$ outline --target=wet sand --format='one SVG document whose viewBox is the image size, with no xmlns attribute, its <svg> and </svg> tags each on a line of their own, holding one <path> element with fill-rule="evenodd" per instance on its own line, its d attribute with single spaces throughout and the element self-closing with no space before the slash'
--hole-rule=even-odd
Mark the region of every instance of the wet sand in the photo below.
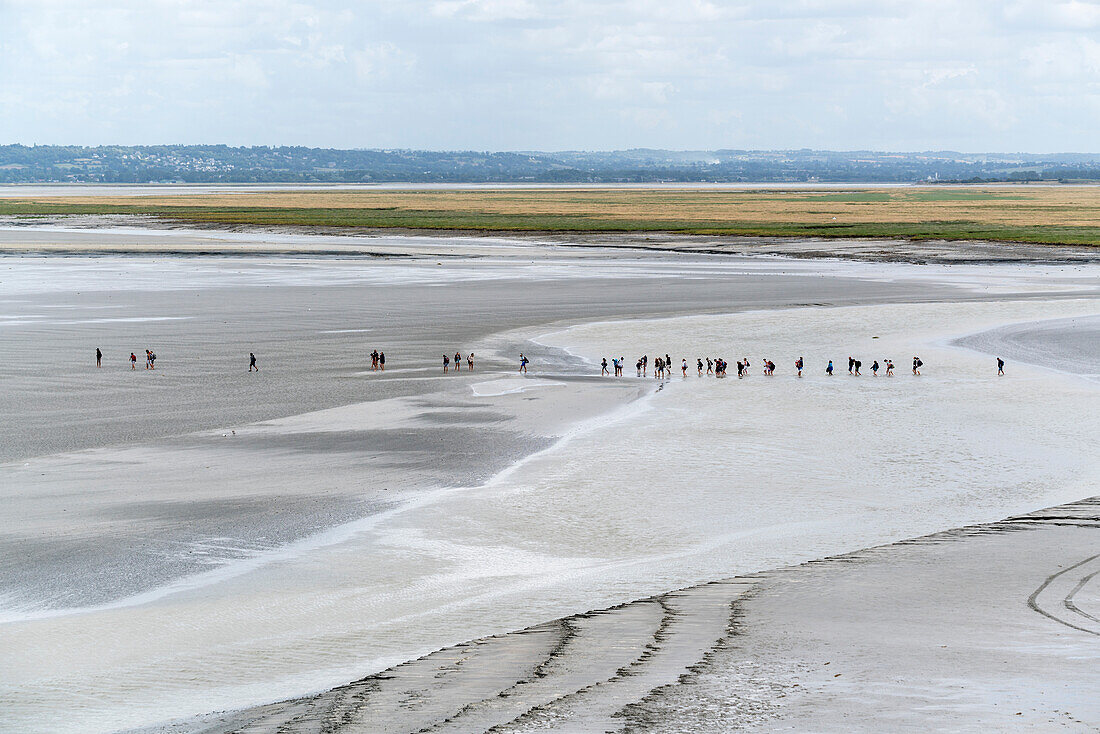
<svg viewBox="0 0 1100 734">
<path fill-rule="evenodd" d="M 5 348 L 3 451 L 3 586 L 3 725 L 26 730 L 113 730 L 191 716 L 236 702 L 253 703 L 331 686 L 461 641 L 685 585 L 677 578 L 714 579 L 673 553 L 632 568 L 615 554 L 634 547 L 641 527 L 603 515 L 602 547 L 554 548 L 585 528 L 588 487 L 565 482 L 556 500 L 526 477 L 554 480 L 607 430 L 623 431 L 621 420 L 685 392 L 647 380 L 601 381 L 590 376 L 592 353 L 565 350 L 546 335 L 593 321 L 766 310 L 906 303 L 1079 299 L 1097 291 L 1093 273 L 1036 269 L 966 270 L 685 256 L 563 251 L 504 241 L 494 253 L 464 253 L 459 240 L 445 262 L 417 254 L 410 260 L 1 257 Z M 728 598 L 708 587 L 675 598 L 659 593 L 633 612 L 654 630 L 680 604 L 695 630 L 666 662 L 615 687 L 614 697 L 578 707 L 588 722 L 619 722 L 619 709 L 672 682 L 714 644 L 707 637 L 725 627 Z M 658 632 L 613 623 L 587 635 L 615 648 L 568 665 L 572 682 L 601 680 L 592 663 L 628 665 Z M 476 374 L 440 375 L 440 344 L 481 355 Z M 88 360 L 66 371 L 41 368 L 51 355 L 91 352 L 98 343 L 112 358 L 101 371 Z M 486 676 L 436 710 L 501 684 L 497 664 L 519 658 L 509 651 L 485 659 Z M 117 359 L 137 342 L 158 351 L 157 371 L 132 373 Z M 572 623 L 557 622 L 526 638 L 531 648 L 564 646 Z M 537 372 L 519 385 L 512 360 L 521 349 L 533 357 Z M 390 358 L 385 375 L 368 371 L 364 353 L 382 346 Z M 378 704 L 396 731 L 411 723 L 401 705 Z M 508 702 L 478 722 L 505 720 L 516 709 Z M 261 375 L 245 373 L 248 350 L 260 356 Z M 552 681 L 537 694 L 550 703 L 564 687 Z M 638 512 L 660 496 L 645 494 L 631 503 Z M 744 564 L 754 570 L 775 567 L 762 556 Z M 609 473 L 592 478 L 616 489 Z M 675 532 L 652 539 L 679 543 Z"/>
<path fill-rule="evenodd" d="M 1094 553 L 1100 530 L 1100 497 L 984 525 L 967 527 L 800 565 L 692 587 L 445 649 L 319 695 L 144 731 L 183 733 L 316 731 L 439 732 L 640 732 L 812 731 L 816 732 L 1094 730 L 1100 722 L 1100 702 L 1094 694 L 1100 651 L 1100 566 Z"/>
<path fill-rule="evenodd" d="M 824 279 L 817 270 L 792 263 L 681 256 L 623 257 L 597 251 L 584 256 L 520 246 L 500 256 L 418 257 L 412 260 L 225 258 L 107 256 L 72 259 L 43 256 L 0 257 L 0 282 L 5 294 L 0 315 L 7 357 L 0 366 L 0 379 L 13 388 L 0 393 L 0 412 L 12 418 L 0 425 L 0 461 L 155 438 L 386 397 L 423 394 L 438 376 L 443 352 L 476 352 L 485 370 L 512 369 L 521 344 L 486 343 L 490 335 L 591 319 L 715 312 L 806 304 L 847 304 L 881 300 L 930 300 L 947 297 L 980 298 L 982 294 L 917 279 L 907 284 L 876 282 L 841 269 Z M 390 358 L 385 374 L 368 374 L 370 349 L 382 348 Z M 553 373 L 569 366 L 551 352 L 532 356 L 553 361 L 539 368 Z M 143 372 L 145 347 L 158 354 L 156 373 Z M 246 372 L 249 351 L 259 355 L 260 379 Z M 136 352 L 140 376 L 128 374 L 129 353 Z M 104 350 L 104 369 L 94 369 L 95 347 Z"/>
</svg>

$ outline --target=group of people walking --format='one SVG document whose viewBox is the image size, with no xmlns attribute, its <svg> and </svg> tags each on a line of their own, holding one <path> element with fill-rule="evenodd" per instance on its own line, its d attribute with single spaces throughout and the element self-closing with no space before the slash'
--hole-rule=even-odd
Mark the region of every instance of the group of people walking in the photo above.
<svg viewBox="0 0 1100 734">
<path fill-rule="evenodd" d="M 713 375 L 721 378 L 727 375 L 728 363 L 725 359 L 707 357 L 704 364 L 704 358 L 696 358 L 696 365 L 698 376 Z M 672 359 L 667 355 L 655 357 L 653 364 L 653 377 L 659 379 L 671 376 Z M 881 369 L 887 377 L 893 377 L 895 366 L 891 359 L 883 359 L 881 364 L 877 359 L 872 362 L 870 369 L 873 376 L 877 377 Z M 649 372 L 649 355 L 644 355 L 636 361 L 636 376 L 645 377 Z M 853 357 L 848 358 L 848 373 L 853 376 L 861 376 L 863 362 Z M 749 375 L 750 362 L 747 357 L 736 362 L 737 375 L 740 380 Z M 612 357 L 611 363 L 615 377 L 623 376 L 625 357 Z M 768 359 L 762 359 L 763 375 L 773 377 L 776 367 L 775 363 Z M 805 367 L 804 358 L 800 356 L 794 362 L 794 367 L 798 377 L 802 378 Z M 912 374 L 919 377 L 921 368 L 924 364 L 919 356 L 913 356 Z M 601 376 L 609 374 L 607 357 L 601 359 Z M 686 377 L 688 370 L 688 362 L 685 358 L 681 360 L 680 370 L 682 375 Z M 826 375 L 831 376 L 835 373 L 833 361 L 829 359 L 825 371 Z M 1004 376 L 1004 360 L 998 357 L 997 362 L 998 375 Z"/>
<path fill-rule="evenodd" d="M 871 368 L 872 374 L 877 377 L 880 368 L 884 368 L 886 376 L 890 377 L 894 376 L 894 365 L 891 359 L 884 359 L 882 365 L 876 360 L 872 363 Z M 850 375 L 857 376 L 861 376 L 862 361 L 849 356 L 848 363 L 848 371 Z M 923 366 L 923 362 L 920 358 L 915 356 L 913 359 L 913 375 L 920 375 L 919 368 Z M 834 373 L 833 362 L 830 360 L 826 369 L 826 373 L 830 376 Z"/>
<path fill-rule="evenodd" d="M 448 372 L 452 365 L 455 372 L 460 371 L 463 359 L 463 355 L 459 352 L 456 352 L 453 357 L 453 362 L 450 356 L 446 354 L 443 355 L 443 373 Z M 471 353 L 465 357 L 468 371 L 473 371 L 475 364 L 475 355 Z"/>
<path fill-rule="evenodd" d="M 459 351 L 452 356 L 443 354 L 443 372 L 447 373 L 452 368 L 458 373 L 464 360 L 469 371 L 474 371 L 475 355 L 470 353 L 464 357 Z M 667 353 L 663 356 L 656 356 L 653 365 L 653 377 L 659 379 L 671 377 L 673 372 L 673 361 Z M 707 357 L 705 361 L 705 374 L 721 378 L 727 375 L 728 362 L 724 359 Z M 883 359 L 881 364 L 876 358 L 869 368 L 876 378 L 881 368 L 887 377 L 894 376 L 895 365 L 891 359 Z M 370 353 L 372 371 L 385 371 L 386 360 L 385 353 L 376 349 Z M 643 378 L 649 374 L 649 355 L 644 355 L 636 361 L 636 375 Z M 850 356 L 848 360 L 848 374 L 861 377 L 862 361 Z M 611 364 L 616 378 L 624 375 L 625 357 L 612 357 Z M 747 357 L 736 363 L 737 377 L 741 379 L 749 375 L 750 362 Z M 775 362 L 763 358 L 763 375 L 773 377 L 776 367 Z M 155 369 L 156 354 L 146 349 L 145 370 Z M 912 374 L 918 376 L 924 363 L 918 356 L 913 356 Z M 793 364 L 798 376 L 802 378 L 805 366 L 804 359 L 800 356 Z M 259 372 L 256 355 L 250 351 L 248 372 Z M 526 374 L 529 359 L 521 352 L 519 372 Z M 601 361 L 601 375 L 610 375 L 608 359 L 604 357 Z M 704 358 L 696 358 L 698 376 L 704 376 Z M 102 367 L 103 352 L 97 346 L 95 354 L 97 368 Z M 1004 376 L 1005 361 L 997 357 L 997 375 Z M 684 357 L 680 364 L 681 375 L 686 377 L 690 366 Z M 835 371 L 833 361 L 829 359 L 825 371 L 826 375 L 833 376 Z M 132 371 L 136 369 L 138 357 L 132 351 L 129 356 Z"/>
<path fill-rule="evenodd" d="M 151 370 L 155 369 L 156 354 L 147 349 L 145 352 L 145 370 Z M 131 365 L 131 370 L 136 370 L 136 366 L 138 359 L 135 353 L 131 352 L 129 356 L 129 361 Z M 97 347 L 96 352 L 96 358 L 97 368 L 102 366 L 102 351 Z"/>
</svg>

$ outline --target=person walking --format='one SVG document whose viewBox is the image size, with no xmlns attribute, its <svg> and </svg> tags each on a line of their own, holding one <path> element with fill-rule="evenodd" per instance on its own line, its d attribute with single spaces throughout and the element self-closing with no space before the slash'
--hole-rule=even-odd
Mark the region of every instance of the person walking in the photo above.
<svg viewBox="0 0 1100 734">
<path fill-rule="evenodd" d="M 998 357 L 997 359 L 998 373 L 997 371 L 998 376 L 1004 376 L 1004 367 L 1005 363 L 1003 359 Z"/>
<path fill-rule="evenodd" d="M 449 356 L 445 354 L 443 357 L 443 372 L 447 374 L 450 364 L 450 360 Z"/>
<path fill-rule="evenodd" d="M 97 346 L 96 351 L 96 362 L 97 368 L 101 367 L 102 352 Z"/>
<path fill-rule="evenodd" d="M 601 364 L 602 371 L 601 372 L 601 376 L 609 375 L 610 374 L 607 368 L 608 364 L 606 357 L 603 357 Z"/>
<path fill-rule="evenodd" d="M 454 358 L 454 369 L 456 372 L 460 370 L 461 360 L 461 354 L 456 351 Z"/>
<path fill-rule="evenodd" d="M 248 372 L 257 372 L 259 371 L 258 367 L 256 363 L 256 357 L 254 353 L 250 352 L 249 355 L 250 359 Z"/>
<path fill-rule="evenodd" d="M 855 359 L 850 356 L 848 360 L 848 371 L 851 376 L 853 373 L 855 363 Z"/>
<path fill-rule="evenodd" d="M 527 373 L 527 366 L 529 362 L 528 358 L 522 353 L 520 355 L 520 365 L 519 372 L 525 374 Z"/>
<path fill-rule="evenodd" d="M 912 371 L 915 376 L 921 375 L 919 370 L 923 363 L 918 356 L 914 356 L 913 360 L 913 364 Z"/>
<path fill-rule="evenodd" d="M 803 357 L 800 356 L 795 362 L 795 366 L 797 371 L 797 375 L 800 379 L 802 376 L 802 374 L 804 363 Z"/>
<path fill-rule="evenodd" d="M 474 353 L 470 353 L 467 358 L 468 370 L 472 372 L 474 369 Z"/>
<path fill-rule="evenodd" d="M 136 370 L 136 365 L 137 359 L 136 354 L 132 352 L 130 355 L 131 368 L 132 370 Z"/>
<path fill-rule="evenodd" d="M 829 360 L 826 370 L 826 374 L 829 376 L 833 376 L 834 369 L 832 360 Z"/>
<path fill-rule="evenodd" d="M 381 371 L 385 371 L 385 366 L 386 360 L 384 352 L 379 352 L 379 368 Z"/>
<path fill-rule="evenodd" d="M 880 367 L 879 363 L 876 359 L 871 366 L 872 372 L 874 377 L 877 377 L 877 373 Z"/>
</svg>

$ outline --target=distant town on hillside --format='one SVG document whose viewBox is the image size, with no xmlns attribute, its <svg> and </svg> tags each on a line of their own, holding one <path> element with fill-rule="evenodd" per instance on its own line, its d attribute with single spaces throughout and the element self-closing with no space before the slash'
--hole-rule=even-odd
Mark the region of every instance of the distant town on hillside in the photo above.
<svg viewBox="0 0 1100 734">
<path fill-rule="evenodd" d="M 786 183 L 1062 181 L 1066 182 L 1100 180 L 1100 154 L 968 154 L 945 151 L 899 153 L 864 151 L 833 152 L 804 149 L 765 151 L 738 150 L 682 151 L 639 149 L 605 152 L 508 152 L 388 150 L 350 150 L 298 147 L 233 147 L 220 145 L 102 146 L 0 145 L 0 183 L 280 183 L 581 183 L 740 182 Z"/>
</svg>

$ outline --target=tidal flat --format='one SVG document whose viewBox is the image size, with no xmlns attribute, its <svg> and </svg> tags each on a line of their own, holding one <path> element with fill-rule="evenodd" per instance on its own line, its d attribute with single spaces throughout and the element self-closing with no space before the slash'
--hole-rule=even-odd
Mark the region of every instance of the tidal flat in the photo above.
<svg viewBox="0 0 1100 734">
<path fill-rule="evenodd" d="M 488 729 L 718 731 L 788 721 L 813 729 L 996 725 L 1019 712 L 1033 727 L 1054 720 L 1097 724 L 1094 705 L 1071 691 L 1092 689 L 1096 638 L 1085 616 L 1070 626 L 1045 614 L 1069 594 L 1085 615 L 1095 614 L 1096 589 L 1085 572 L 1040 589 L 1045 580 L 1091 556 L 1096 523 L 1083 499 L 1096 496 L 1097 385 L 1076 346 L 1100 313 L 1100 270 L 1088 262 L 928 265 L 653 252 L 497 238 L 389 238 L 374 243 L 388 257 L 224 254 L 217 257 L 157 254 L 56 255 L 39 252 L 0 256 L 0 326 L 4 339 L 0 489 L 6 511 L 0 526 L 0 726 L 17 731 L 214 731 Z M 210 236 L 201 232 L 20 229 L 2 232 L 9 244 L 32 235 L 109 249 L 132 239 L 163 245 Z M 847 355 L 896 361 L 897 377 L 825 377 L 824 360 L 843 366 Z M 688 377 L 634 377 L 634 359 L 666 353 L 689 360 Z M 695 375 L 694 359 L 750 357 L 752 375 L 744 381 Z M 1031 678 L 1007 677 L 998 662 L 1029 650 Z M 476 370 L 442 373 L 441 356 L 476 353 Z M 339 241 L 280 233 L 280 246 L 328 248 Z M 149 347 L 158 353 L 156 370 L 130 370 L 126 357 Z M 599 377 L 598 360 L 625 355 L 625 378 Z M 1037 681 L 1045 686 L 1010 713 L 994 710 Z M 240 246 L 265 247 L 272 234 L 233 233 Z M 387 371 L 370 371 L 367 353 L 386 350 Z M 1011 360 L 1003 379 L 992 362 L 1002 348 Z M 775 378 L 758 374 L 763 357 L 777 361 Z M 914 353 L 927 364 L 919 378 L 908 373 Z M 790 365 L 804 355 L 808 374 L 799 381 Z M 528 375 L 517 374 L 520 351 L 533 359 Z M 261 372 L 247 373 L 247 352 L 256 352 Z M 859 708 L 868 691 L 880 703 Z"/>
</svg>

